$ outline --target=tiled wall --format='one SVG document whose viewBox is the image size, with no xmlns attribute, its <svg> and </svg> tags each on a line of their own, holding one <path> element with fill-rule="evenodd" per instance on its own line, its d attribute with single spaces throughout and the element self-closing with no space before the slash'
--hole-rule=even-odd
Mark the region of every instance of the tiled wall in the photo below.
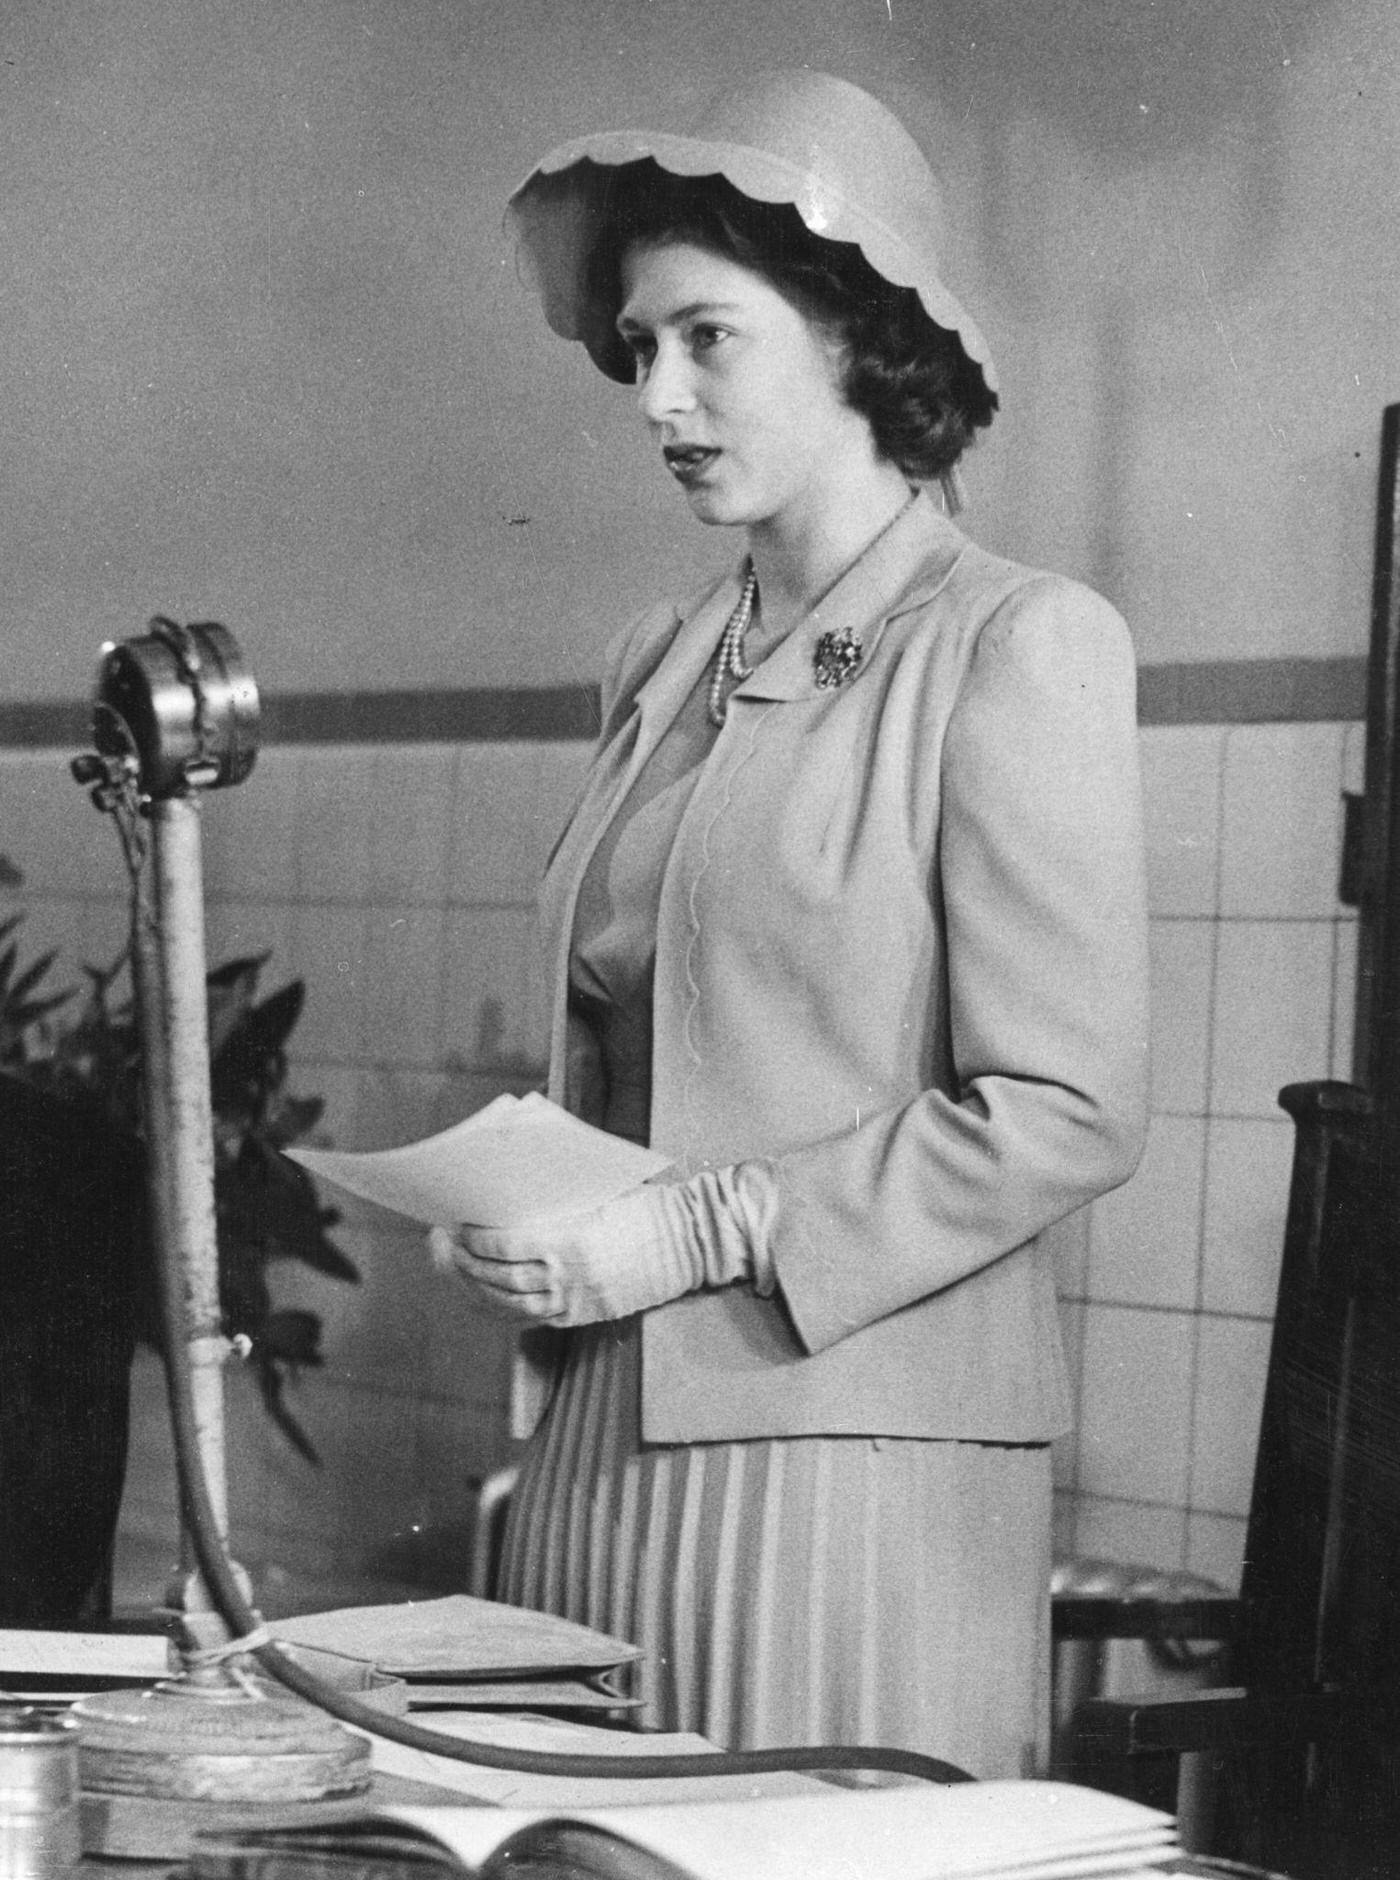
<svg viewBox="0 0 1400 1880">
<path fill-rule="evenodd" d="M 583 744 L 269 748 L 239 789 L 205 797 L 204 823 L 209 961 L 271 949 L 266 989 L 303 975 L 309 995 L 294 1041 L 293 1088 L 326 1098 L 325 1130 L 339 1147 L 376 1147 L 407 1140 L 456 1120 L 502 1089 L 523 1090 L 543 1080 L 545 1020 L 533 945 L 533 883 L 583 772 Z M 347 1201 L 336 1237 L 363 1275 L 353 1289 L 287 1264 L 273 1273 L 277 1303 L 313 1307 L 324 1321 L 325 1370 L 303 1374 L 289 1399 L 324 1460 L 315 1470 L 291 1450 L 237 1372 L 229 1372 L 230 1496 L 234 1547 L 272 1608 L 304 1597 L 388 1595 L 399 1585 L 461 1582 L 475 1480 L 510 1453 L 504 1421 L 509 1344 L 499 1326 L 481 1322 L 460 1282 L 431 1272 L 421 1236 L 386 1215 Z M 23 891 L 0 899 L 27 908 L 25 955 L 58 944 L 67 962 L 108 961 L 122 944 L 124 881 L 115 832 L 66 777 L 66 753 L 39 751 L 0 756 L 0 846 L 27 874 Z M 174 1553 L 175 1507 L 160 1370 L 148 1354 L 138 1364 L 133 1399 L 136 1428 L 119 1559 L 119 1592 L 131 1598 L 162 1584 Z"/>
<path fill-rule="evenodd" d="M 1061 1549 L 1198 1569 L 1231 1584 L 1238 1570 L 1288 1180 L 1292 1135 L 1275 1099 L 1283 1083 L 1348 1071 L 1353 922 L 1336 905 L 1341 787 L 1361 765 L 1360 727 L 1329 724 L 1153 727 L 1143 733 L 1151 848 L 1155 1007 L 1153 1127 L 1143 1168 L 1128 1186 L 1058 1231 L 1065 1321 L 1079 1396 L 1079 1431 L 1058 1448 Z M 296 1087 L 327 1097 L 327 1129 L 341 1147 L 384 1146 L 451 1122 L 499 1090 L 528 1088 L 542 1073 L 543 1004 L 531 922 L 532 880 L 580 777 L 585 748 L 571 743 L 271 748 L 243 787 L 205 801 L 210 961 L 271 948 L 267 986 L 303 974 L 310 990 L 294 1053 Z M 230 1487 L 235 1545 L 268 1605 L 387 1594 L 402 1586 L 461 1583 L 475 1479 L 511 1453 L 503 1419 L 508 1351 L 500 1331 L 479 1321 L 459 1284 L 431 1273 L 419 1238 L 382 1216 L 348 1208 L 338 1236 L 364 1277 L 353 1290 L 291 1267 L 275 1275 L 279 1303 L 311 1305 L 324 1318 L 327 1367 L 299 1381 L 292 1402 L 324 1456 L 318 1471 L 292 1454 L 237 1376 L 230 1379 Z M 67 779 L 63 752 L 0 755 L 0 849 L 26 870 L 27 946 L 61 944 L 66 961 L 109 959 L 120 943 L 122 880 L 114 835 Z M 173 1549 L 174 1507 L 156 1365 L 143 1359 L 135 1381 L 136 1439 L 123 1522 L 124 1591 L 158 1583 Z"/>
<path fill-rule="evenodd" d="M 1142 737 L 1149 830 L 1153 979 L 1153 1114 L 1147 1151 L 1137 1176 L 1062 1231 L 1061 1280 L 1066 1328 L 1078 1375 L 1079 1429 L 1058 1453 L 1062 1551 L 1193 1569 L 1234 1587 L 1238 1581 L 1291 1165 L 1292 1126 L 1276 1103 L 1283 1084 L 1349 1073 L 1356 920 L 1337 902 L 1342 789 L 1359 788 L 1364 739 L 1360 726 L 1321 724 L 1149 728 Z"/>
</svg>

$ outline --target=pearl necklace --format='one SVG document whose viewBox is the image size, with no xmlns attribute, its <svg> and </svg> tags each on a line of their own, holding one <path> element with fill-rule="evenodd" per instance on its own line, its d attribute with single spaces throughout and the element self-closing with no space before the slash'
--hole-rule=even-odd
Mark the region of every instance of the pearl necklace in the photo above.
<svg viewBox="0 0 1400 1880">
<path fill-rule="evenodd" d="M 751 676 L 753 669 L 744 662 L 743 652 L 745 636 L 752 620 L 757 590 L 756 572 L 750 559 L 740 597 L 729 617 L 720 639 L 708 693 L 708 715 L 715 727 L 722 727 L 726 718 L 725 682 L 729 677 L 740 683 Z"/>
</svg>

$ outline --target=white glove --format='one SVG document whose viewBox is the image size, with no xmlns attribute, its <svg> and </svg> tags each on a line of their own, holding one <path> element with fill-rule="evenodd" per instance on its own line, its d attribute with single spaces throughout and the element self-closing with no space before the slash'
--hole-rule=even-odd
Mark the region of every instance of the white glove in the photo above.
<svg viewBox="0 0 1400 1880">
<path fill-rule="evenodd" d="M 743 1163 L 672 1184 L 647 1184 L 585 1213 L 501 1229 L 462 1225 L 454 1231 L 432 1228 L 428 1242 L 436 1264 L 449 1265 L 478 1285 L 497 1308 L 528 1321 L 568 1327 L 625 1317 L 700 1289 L 751 1280 L 759 1291 L 772 1292 L 773 1282 L 765 1243 L 775 1192 L 772 1176 L 761 1163 Z"/>
</svg>

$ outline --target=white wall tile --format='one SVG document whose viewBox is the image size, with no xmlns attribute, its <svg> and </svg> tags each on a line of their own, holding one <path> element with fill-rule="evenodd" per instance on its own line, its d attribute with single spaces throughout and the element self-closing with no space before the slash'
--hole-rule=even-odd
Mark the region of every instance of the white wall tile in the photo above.
<svg viewBox="0 0 1400 1880">
<path fill-rule="evenodd" d="M 294 1407 L 322 1457 L 323 1467 L 315 1470 L 288 1449 L 269 1451 L 267 1525 L 273 1532 L 299 1528 L 337 1538 L 365 1561 L 386 1549 L 412 1522 L 419 1492 L 417 1439 L 418 1403 L 410 1393 L 337 1384 L 333 1379 L 308 1375 L 297 1391 Z"/>
<path fill-rule="evenodd" d="M 261 1505 L 232 1511 L 235 1528 L 260 1538 L 265 1548 L 268 1534 L 296 1534 L 314 1558 L 340 1538 L 347 1472 L 341 1465 L 341 1427 L 354 1392 L 335 1376 L 306 1371 L 287 1383 L 286 1405 L 322 1459 L 320 1468 L 307 1461 L 278 1431 L 268 1444 L 264 1461 Z"/>
<path fill-rule="evenodd" d="M 252 1370 L 234 1359 L 224 1369 L 225 1472 L 229 1513 L 239 1551 L 236 1556 L 245 1567 L 251 1565 L 244 1538 L 258 1526 L 258 1513 L 265 1499 L 267 1459 L 271 1441 L 284 1442 L 281 1432 L 272 1423 Z"/>
<path fill-rule="evenodd" d="M 427 1335 L 421 1359 L 423 1391 L 436 1399 L 470 1405 L 493 1402 L 500 1406 L 498 1434 L 504 1430 L 504 1407 L 512 1360 L 517 1341 L 517 1329 L 509 1320 L 485 1310 L 474 1286 L 454 1273 L 439 1273 L 428 1267 L 424 1283 Z"/>
<path fill-rule="evenodd" d="M 1333 922 L 1327 921 L 1238 921 L 1222 923 L 1218 940 L 1210 1103 L 1213 1113 L 1277 1117 L 1277 1093 L 1284 1084 L 1325 1076 L 1329 1064 L 1332 1005 Z"/>
<path fill-rule="evenodd" d="M 1195 1422 L 1192 1441 L 1191 1502 L 1193 1510 L 1239 1516 L 1247 1513 L 1251 1495 L 1271 1334 L 1269 1325 L 1253 1320 L 1203 1317 L 1200 1323 L 1196 1383 Z"/>
<path fill-rule="evenodd" d="M 1187 1517 L 1187 1547 L 1186 1564 L 1191 1571 L 1216 1582 L 1228 1593 L 1238 1593 L 1244 1558 L 1246 1523 L 1244 1518 L 1192 1512 Z"/>
<path fill-rule="evenodd" d="M 1203 1119 L 1156 1115 L 1151 1120 L 1146 1150 L 1137 1171 L 1126 1184 L 1093 1203 L 1089 1236 L 1088 1296 L 1097 1301 L 1193 1309 L 1197 1302 L 1205 1128 Z"/>
<path fill-rule="evenodd" d="M 307 995 L 297 1033 L 299 1055 L 346 1063 L 359 1062 L 364 1033 L 367 910 L 362 906 L 305 901 L 296 906 L 288 931 L 288 971 L 306 981 Z"/>
<path fill-rule="evenodd" d="M 370 847 L 379 754 L 374 747 L 317 745 L 303 751 L 296 835 L 298 897 L 312 901 L 362 903 L 371 892 Z"/>
<path fill-rule="evenodd" d="M 366 908 L 364 920 L 364 964 L 357 988 L 362 1000 L 362 1053 L 375 1063 L 429 1068 L 438 1062 L 441 1048 L 445 932 L 442 908 L 402 904 Z"/>
<path fill-rule="evenodd" d="M 1147 1311 L 1090 1303 L 1085 1314 L 1084 1377 L 1079 1454 L 1079 1485 L 1087 1493 L 1180 1506 L 1185 1504 L 1189 1459 L 1193 1318 L 1187 1313 Z"/>
<path fill-rule="evenodd" d="M 1324 777 L 1302 775 L 1309 752 L 1337 783 L 1359 750 L 1360 729 L 1302 727 L 1302 742 L 1256 727 L 1229 739 L 1218 728 L 1174 727 L 1144 733 L 1153 906 L 1154 1116 L 1146 1158 L 1134 1181 L 1056 1231 L 1071 1370 L 1083 1376 L 1080 1434 L 1055 1446 L 1058 1533 L 1081 1552 L 1200 1570 L 1224 1581 L 1237 1566 L 1262 1381 L 1262 1324 L 1243 1317 L 1196 1317 L 1197 1285 L 1212 1310 L 1244 1315 L 1271 1309 L 1292 1129 L 1275 1104 L 1278 1085 L 1340 1070 L 1355 937 L 1329 900 L 1318 919 L 1213 920 L 1219 869 L 1228 863 L 1230 907 L 1293 914 L 1315 890 L 1327 846 Z M 532 917 L 537 872 L 582 780 L 587 748 L 574 744 L 267 752 L 249 784 L 208 801 L 211 957 L 273 944 L 267 989 L 299 973 L 308 980 L 308 1007 L 294 1040 L 293 1087 L 330 1098 L 329 1131 L 343 1147 L 378 1147 L 441 1128 L 505 1088 L 526 1088 L 542 1075 L 548 990 Z M 310 1472 L 277 1441 L 235 1457 L 240 1494 L 266 1490 L 257 1528 L 283 1573 L 384 1573 L 417 1527 L 450 1534 L 469 1514 L 471 1477 L 513 1453 L 503 1426 L 511 1333 L 481 1315 L 466 1286 L 430 1272 L 414 1231 L 347 1203 L 342 1236 L 367 1275 L 362 1288 L 341 1287 L 294 1267 L 278 1277 L 278 1301 L 306 1303 L 325 1320 L 328 1372 L 303 1378 L 293 1399 L 327 1453 L 327 1468 Z M 83 867 L 73 896 L 36 904 L 36 922 L 62 940 L 99 927 L 119 944 L 125 917 L 119 864 L 104 899 Z M 63 773 L 63 762 L 19 767 L 39 790 L 30 826 L 92 822 L 102 846 L 116 839 Z M 1311 862 L 1286 849 L 1302 826 Z M 1256 785 L 1275 794 L 1261 811 L 1248 794 Z M 300 905 L 288 879 L 294 849 Z M 0 760 L 0 806 L 11 767 Z"/>
<path fill-rule="evenodd" d="M 1078 1505 L 1075 1538 L 1076 1555 L 1083 1559 L 1099 1559 L 1169 1571 L 1184 1563 L 1186 1518 L 1182 1510 L 1081 1494 Z"/>
<path fill-rule="evenodd" d="M 484 910 L 453 907 L 446 914 L 440 1060 L 467 1070 L 505 1069 L 537 1075 L 542 1063 L 540 1026 L 532 997 L 532 963 L 536 948 L 533 916 L 525 911 L 505 908 Z"/>
<path fill-rule="evenodd" d="M 66 750 L 45 749 L 0 754 L 0 852 L 24 873 L 26 894 L 82 899 L 123 893 L 127 879 L 119 838 L 111 816 L 97 812 L 86 791 L 73 780 L 69 770 L 72 753 Z"/>
<path fill-rule="evenodd" d="M 1291 1119 L 1281 1115 L 1278 1121 L 1216 1118 L 1208 1124 L 1206 1167 L 1206 1204 L 1202 1302 L 1205 1310 L 1271 1319 L 1275 1309 L 1292 1166 L 1295 1131 Z"/>
<path fill-rule="evenodd" d="M 207 894 L 240 900 L 289 900 L 296 894 L 297 849 L 302 752 L 295 747 L 275 747 L 261 752 L 249 777 L 236 787 L 208 792 L 202 799 L 204 875 Z"/>
<path fill-rule="evenodd" d="M 542 828 L 539 805 L 542 762 L 535 746 L 503 744 L 464 748 L 459 759 L 452 812 L 446 898 L 449 903 L 470 906 L 533 905 L 542 859 L 551 838 Z"/>
<path fill-rule="evenodd" d="M 354 1603 L 360 1588 L 346 1585 L 347 1550 L 339 1534 L 303 1520 L 276 1524 L 259 1517 L 255 1533 L 241 1528 L 234 1537 L 241 1547 L 251 1542 L 260 1548 L 254 1585 L 257 1607 L 270 1619 L 309 1609 L 333 1609 Z M 279 1512 L 286 1513 L 287 1499 L 279 1502 Z M 305 1594 L 314 1587 L 316 1597 L 309 1601 Z"/>
<path fill-rule="evenodd" d="M 368 845 L 369 894 L 379 903 L 440 906 L 447 900 L 447 875 L 451 820 L 456 800 L 458 750 L 452 745 L 425 744 L 384 747 L 375 754 L 369 816 Z"/>
<path fill-rule="evenodd" d="M 483 1071 L 478 1073 L 445 1068 L 435 1073 L 436 1094 L 433 1109 L 436 1129 L 447 1128 L 483 1107 L 504 1091 L 521 1096 L 534 1085 L 534 1080 L 506 1071 Z"/>
<path fill-rule="evenodd" d="M 16 911 L 24 917 L 14 936 L 22 970 L 32 965 L 42 953 L 57 953 L 44 986 L 54 992 L 70 986 L 78 990 L 71 1010 L 75 1011 L 87 991 L 88 979 L 82 969 L 88 965 L 106 971 L 124 955 L 129 936 L 129 910 L 121 894 L 105 899 L 72 900 L 30 895 L 22 888 L 9 904 L 0 904 L 0 916 Z"/>
<path fill-rule="evenodd" d="M 178 1530 L 178 1487 L 175 1474 L 174 1450 L 164 1372 L 156 1352 L 138 1345 L 132 1367 L 129 1403 L 128 1461 L 123 1490 L 121 1527 L 146 1533 L 167 1523 Z"/>
<path fill-rule="evenodd" d="M 359 1285 L 346 1284 L 297 1265 L 279 1274 L 278 1303 L 315 1311 L 323 1324 L 322 1346 L 329 1376 L 359 1385 L 376 1384 L 390 1390 L 413 1392 L 421 1383 L 422 1353 L 428 1334 L 430 1268 L 423 1234 L 396 1220 L 377 1230 L 363 1225 L 334 1229 L 333 1237 L 360 1273 Z"/>
<path fill-rule="evenodd" d="M 290 903 L 210 899 L 205 904 L 205 941 L 208 964 L 212 968 L 234 959 L 270 954 L 260 978 L 260 991 L 264 996 L 296 976 L 290 971 L 290 938 L 293 922 L 293 909 Z"/>
<path fill-rule="evenodd" d="M 1342 748 L 1347 727 L 1339 723 L 1239 726 L 1231 728 L 1226 743 L 1221 895 L 1221 913 L 1228 917 L 1322 918 L 1336 915 L 1341 848 Z"/>
<path fill-rule="evenodd" d="M 573 806 L 582 789 L 592 758 L 592 746 L 582 742 L 543 744 L 537 747 L 538 757 L 536 816 L 539 867 L 562 830 Z"/>
<path fill-rule="evenodd" d="M 367 1148 L 386 1148 L 418 1140 L 437 1131 L 467 1112 L 443 1114 L 449 1107 L 447 1087 L 449 1080 L 440 1069 L 428 1070 L 379 1063 L 363 1065 L 359 1079 L 355 1129 L 361 1145 Z"/>
<path fill-rule="evenodd" d="M 553 959 L 546 956 L 546 947 L 537 922 L 530 918 L 527 960 L 523 1054 L 527 1062 L 541 1067 L 541 1073 L 547 1071 L 550 1053 L 555 991 Z"/>
<path fill-rule="evenodd" d="M 1225 732 L 1223 727 L 1172 726 L 1145 729 L 1141 738 L 1150 911 L 1155 915 L 1210 916 L 1216 911 L 1220 833 L 1222 776 Z"/>
<path fill-rule="evenodd" d="M 501 1460 L 499 1433 L 491 1431 L 473 1408 L 461 1403 L 426 1397 L 420 1405 L 418 1438 L 422 1472 L 422 1492 L 419 1518 L 426 1530 L 441 1537 L 434 1550 L 442 1557 L 442 1541 L 456 1541 L 455 1584 L 458 1591 L 465 1587 L 471 1563 L 471 1539 L 479 1483 Z"/>
<path fill-rule="evenodd" d="M 1207 1101 L 1212 1002 L 1218 922 L 1194 920 L 1153 920 L 1149 927 L 1151 1054 L 1151 1100 L 1154 1110 L 1186 1115 L 1203 1115 Z"/>
<path fill-rule="evenodd" d="M 356 1125 L 362 1070 L 358 1067 L 309 1057 L 299 1049 L 300 1031 L 293 1031 L 289 1053 L 289 1087 L 297 1096 L 318 1097 L 324 1104 L 323 1112 L 312 1141 L 348 1150 L 359 1147 Z"/>
</svg>

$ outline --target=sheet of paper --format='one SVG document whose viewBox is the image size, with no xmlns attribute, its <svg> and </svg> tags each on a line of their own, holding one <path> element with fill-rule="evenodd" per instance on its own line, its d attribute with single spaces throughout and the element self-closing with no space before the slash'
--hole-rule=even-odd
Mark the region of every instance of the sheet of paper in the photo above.
<svg viewBox="0 0 1400 1880">
<path fill-rule="evenodd" d="M 168 1676 L 170 1669 L 165 1636 L 128 1634 L 102 1634 L 44 1630 L 0 1629 L 0 1686 L 7 1678 L 24 1674 L 51 1677 L 157 1680 Z"/>
<path fill-rule="evenodd" d="M 459 1790 L 467 1800 L 490 1802 L 500 1808 L 528 1809 L 532 1816 L 643 1804 L 687 1804 L 719 1798 L 746 1800 L 755 1795 L 778 1797 L 831 1792 L 829 1785 L 803 1775 L 736 1776 L 679 1778 L 556 1777 L 468 1764 L 381 1738 L 371 1738 L 375 1770 Z M 602 1728 L 544 1716 L 457 1712 L 414 1719 L 453 1736 L 510 1749 L 612 1756 L 713 1753 L 715 1746 L 702 1737 L 687 1733 L 647 1733 Z"/>
<path fill-rule="evenodd" d="M 373 1662 L 380 1670 L 409 1678 L 523 1675 L 607 1670 L 640 1657 L 639 1647 L 558 1616 L 464 1594 L 451 1594 L 429 1599 L 338 1609 L 280 1620 L 272 1627 L 279 1638 Z"/>
<path fill-rule="evenodd" d="M 610 1200 L 666 1170 L 670 1158 L 590 1126 L 535 1092 L 519 1098 L 506 1093 L 451 1128 L 418 1142 L 382 1151 L 354 1152 L 292 1148 L 284 1152 L 310 1172 L 360 1197 L 429 1225 L 511 1226 L 526 1220 L 585 1210 Z"/>
<path fill-rule="evenodd" d="M 570 1817 L 603 1828 L 671 1861 L 696 1880 L 848 1880 L 984 1880 L 1009 1873 L 1019 1880 L 1060 1880 L 1061 1876 L 1100 1873 L 1128 1874 L 1164 1861 L 1176 1848 L 1171 1818 L 1119 1797 L 1060 1783 L 993 1781 L 942 1787 L 920 1784 L 874 1790 L 832 1790 L 808 1795 L 570 1811 Z M 382 1812 L 436 1838 L 469 1865 L 477 1864 L 514 1832 L 543 1817 L 535 1807 L 489 1824 L 471 1810 L 397 1807 Z"/>
<path fill-rule="evenodd" d="M 437 1679 L 410 1681 L 407 1686 L 408 1711 L 427 1713 L 420 1719 L 432 1727 L 432 1711 L 478 1709 L 542 1712 L 583 1710 L 601 1712 L 624 1711 L 641 1706 L 642 1698 L 619 1695 L 604 1682 L 594 1683 L 582 1679 L 558 1680 L 531 1677 L 492 1681 L 449 1682 Z"/>
</svg>

